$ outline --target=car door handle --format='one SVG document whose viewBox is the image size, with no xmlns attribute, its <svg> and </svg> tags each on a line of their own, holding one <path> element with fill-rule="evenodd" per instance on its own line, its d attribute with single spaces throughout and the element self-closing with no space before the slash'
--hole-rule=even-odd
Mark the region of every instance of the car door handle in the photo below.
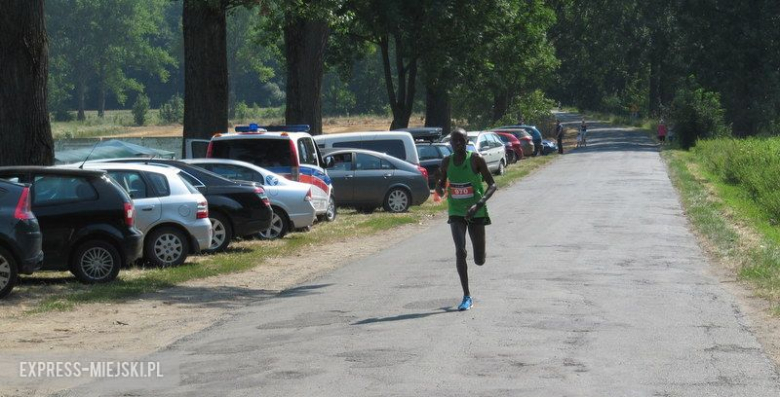
<svg viewBox="0 0 780 397">
<path fill-rule="evenodd" d="M 387 173 L 389 174 L 385 174 L 382 176 L 386 179 L 393 176 L 391 175 L 393 174 Z"/>
<path fill-rule="evenodd" d="M 154 206 L 149 206 L 141 208 L 142 211 L 152 211 L 154 208 Z"/>
<path fill-rule="evenodd" d="M 349 174 L 351 175 L 346 175 L 345 178 L 349 179 L 354 177 L 354 175 Z"/>
</svg>

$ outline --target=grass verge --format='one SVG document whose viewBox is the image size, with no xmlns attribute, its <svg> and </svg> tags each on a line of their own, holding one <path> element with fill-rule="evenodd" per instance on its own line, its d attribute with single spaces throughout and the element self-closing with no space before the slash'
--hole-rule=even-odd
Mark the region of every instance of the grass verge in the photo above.
<svg viewBox="0 0 780 397">
<path fill-rule="evenodd" d="M 735 267 L 738 277 L 742 280 L 750 282 L 758 296 L 768 300 L 775 315 L 780 315 L 780 240 L 779 233 L 766 216 L 743 190 L 720 182 L 718 178 L 704 170 L 696 156 L 691 153 L 680 150 L 664 150 L 663 155 L 669 166 L 671 179 L 680 193 L 685 208 L 693 225 L 703 237 L 719 259 Z"/>
<path fill-rule="evenodd" d="M 175 286 L 188 281 L 219 275 L 239 272 L 263 265 L 273 258 L 291 256 L 303 248 L 338 242 L 375 234 L 407 224 L 422 223 L 441 214 L 447 208 L 445 201 L 436 203 L 430 198 L 425 204 L 411 208 L 408 213 L 396 214 L 379 211 L 369 214 L 359 213 L 353 210 L 342 209 L 334 222 L 317 224 L 310 232 L 289 234 L 283 239 L 272 241 L 251 240 L 234 243 L 228 251 L 220 254 L 192 256 L 181 266 L 170 268 L 140 269 L 136 268 L 123 270 L 116 281 L 101 285 L 84 285 L 76 282 L 68 272 L 54 272 L 38 273 L 26 279 L 32 281 L 45 274 L 46 278 L 39 282 L 25 282 L 16 289 L 15 294 L 41 295 L 40 301 L 28 310 L 27 314 L 73 310 L 78 304 L 104 302 L 118 302 L 143 294 Z M 505 176 L 495 177 L 499 188 L 508 186 L 542 166 L 554 160 L 557 154 L 526 159 L 508 167 Z"/>
</svg>

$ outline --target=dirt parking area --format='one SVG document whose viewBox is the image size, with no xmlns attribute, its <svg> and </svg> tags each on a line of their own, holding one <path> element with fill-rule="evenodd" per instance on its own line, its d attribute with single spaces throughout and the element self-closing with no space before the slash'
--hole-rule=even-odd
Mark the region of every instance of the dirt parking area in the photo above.
<svg viewBox="0 0 780 397">
<path fill-rule="evenodd" d="M 201 330 L 230 315 L 233 309 L 271 297 L 286 289 L 308 282 L 345 264 L 371 254 L 422 231 L 434 222 L 443 222 L 438 215 L 419 224 L 404 226 L 375 235 L 328 244 L 318 250 L 319 261 L 303 260 L 303 254 L 275 258 L 244 272 L 191 281 L 175 287 L 144 295 L 118 303 L 96 303 L 79 305 L 72 311 L 24 314 L 27 305 L 7 301 L 0 304 L 0 351 L 7 353 L 43 353 L 94 352 L 109 351 L 141 355 L 161 349 L 178 339 Z M 238 249 L 243 244 L 256 244 L 252 241 L 235 244 Z M 0 386 L 0 396 L 4 395 Z"/>
</svg>

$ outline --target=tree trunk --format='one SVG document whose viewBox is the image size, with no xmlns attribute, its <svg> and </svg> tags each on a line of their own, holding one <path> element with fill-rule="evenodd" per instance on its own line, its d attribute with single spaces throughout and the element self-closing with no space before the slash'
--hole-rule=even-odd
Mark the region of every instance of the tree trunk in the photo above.
<svg viewBox="0 0 780 397">
<path fill-rule="evenodd" d="M 442 127 L 442 135 L 448 135 L 451 131 L 451 105 L 449 93 L 445 87 L 441 87 L 435 84 L 429 83 L 426 89 L 426 104 L 425 127 Z"/>
<path fill-rule="evenodd" d="M 86 120 L 85 111 L 85 102 L 86 88 L 86 84 L 83 79 L 79 79 L 76 90 L 77 92 L 78 107 L 77 120 L 82 121 Z"/>
<path fill-rule="evenodd" d="M 98 117 L 103 118 L 105 114 L 105 110 L 106 92 L 105 78 L 100 78 L 98 93 Z"/>
<path fill-rule="evenodd" d="M 327 21 L 321 20 L 312 20 L 300 17 L 288 15 L 284 28 L 284 36 L 287 74 L 285 119 L 287 124 L 308 124 L 312 135 L 322 134 L 322 107 L 321 92 L 324 70 L 324 55 L 330 31 Z"/>
<path fill-rule="evenodd" d="M 184 126 L 182 156 L 184 152 L 187 139 L 209 139 L 213 134 L 228 131 L 228 75 L 226 41 L 226 9 L 222 2 L 217 3 L 195 0 L 185 0 L 183 10 L 183 28 L 185 67 Z"/>
<path fill-rule="evenodd" d="M 54 161 L 53 141 L 47 105 L 48 45 L 44 19 L 44 0 L 12 0 L 3 6 L 3 11 L 0 15 L 0 90 L 0 165 L 51 165 Z"/>
<path fill-rule="evenodd" d="M 509 108 L 509 99 L 510 95 L 507 90 L 498 90 L 494 92 L 493 108 L 492 121 L 495 122 L 499 120 L 505 116 Z"/>
<path fill-rule="evenodd" d="M 381 40 L 379 45 L 381 50 L 383 62 L 385 80 L 390 104 L 393 115 L 393 119 L 390 128 L 391 130 L 408 127 L 409 121 L 413 108 L 417 69 L 417 57 L 410 59 L 408 65 L 404 65 L 402 42 L 399 37 L 394 38 L 395 48 L 395 54 L 398 89 L 398 94 L 396 95 L 393 80 L 389 54 L 389 39 L 386 37 Z"/>
</svg>

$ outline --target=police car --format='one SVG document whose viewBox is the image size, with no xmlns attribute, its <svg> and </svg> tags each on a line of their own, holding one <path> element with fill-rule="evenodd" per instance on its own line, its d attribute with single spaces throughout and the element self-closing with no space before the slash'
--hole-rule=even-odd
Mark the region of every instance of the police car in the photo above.
<svg viewBox="0 0 780 397">
<path fill-rule="evenodd" d="M 312 184 L 312 200 L 319 220 L 333 221 L 336 216 L 336 206 L 332 192 L 332 182 L 321 164 L 321 155 L 309 131 L 309 125 L 265 126 L 252 124 L 245 126 L 235 126 L 235 132 L 215 134 L 208 143 L 205 157 L 238 160 L 251 163 L 292 180 Z"/>
</svg>

